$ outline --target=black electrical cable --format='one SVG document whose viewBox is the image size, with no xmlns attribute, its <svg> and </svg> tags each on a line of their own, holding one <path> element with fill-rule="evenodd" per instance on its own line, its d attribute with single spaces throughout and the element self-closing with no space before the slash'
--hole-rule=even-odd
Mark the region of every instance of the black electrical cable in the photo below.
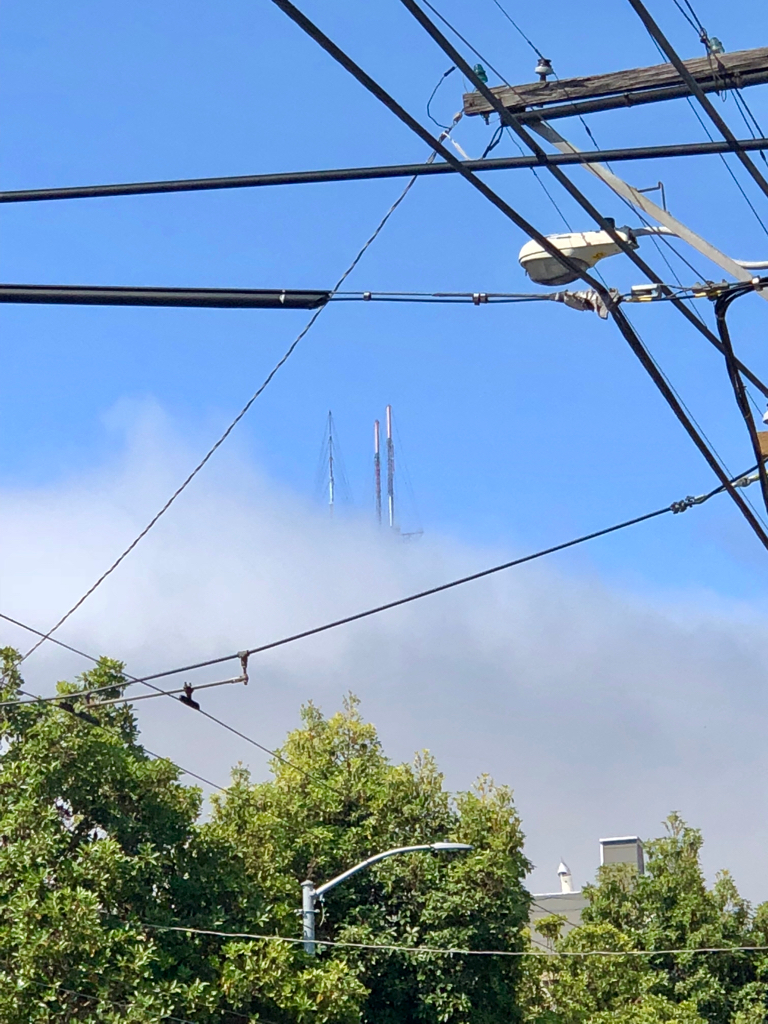
<svg viewBox="0 0 768 1024">
<path fill-rule="evenodd" d="M 326 306 L 324 302 L 314 311 L 305 325 L 260 385 L 210 448 L 162 506 L 139 533 L 113 562 L 54 625 L 49 631 L 46 638 L 59 628 L 119 566 L 164 515 L 220 448 L 282 368 L 314 325 Z M 329 298 L 337 293 L 376 239 L 415 183 L 418 178 L 412 177 L 389 208 L 372 233 L 356 254 L 329 293 Z M 25 653 L 20 661 L 25 660 L 43 643 L 42 638 Z"/>
<path fill-rule="evenodd" d="M 445 583 L 303 631 L 240 652 L 218 657 L 141 677 L 127 676 L 127 685 L 137 683 L 148 685 L 154 680 L 220 665 L 244 656 L 251 657 L 405 605 L 524 564 L 622 530 L 668 513 L 678 514 L 704 502 L 728 489 L 721 484 L 702 495 L 675 501 L 665 507 L 602 529 Z M 754 466 L 745 472 L 731 478 L 728 482 L 739 486 L 745 486 Z M 0 613 L 0 617 L 42 636 L 40 632 Z M 75 651 L 91 661 L 99 660 L 83 652 Z M 0 706 L 17 705 L 18 700 Z M 59 699 L 54 697 L 41 699 L 48 701 Z M 75 699 L 78 694 L 67 695 Z"/>
<path fill-rule="evenodd" d="M 721 134 L 731 145 L 732 150 L 764 194 L 768 197 L 768 182 L 747 154 L 740 146 L 734 134 L 720 115 L 670 43 L 641 0 L 628 0 L 651 37 L 663 50 L 667 58 L 674 66 L 691 93 L 697 100 Z"/>
<path fill-rule="evenodd" d="M 518 120 L 478 76 L 462 56 L 431 21 L 414 0 L 399 0 L 443 51 L 457 66 L 498 114 L 501 120 L 511 128 L 585 211 L 605 230 L 618 246 L 646 276 L 650 280 L 664 288 L 673 305 L 717 350 L 722 351 L 722 344 L 717 336 L 707 328 L 691 310 L 666 287 L 658 275 L 616 231 L 614 222 L 604 217 L 558 166 L 549 162 L 547 154 L 523 127 Z M 381 89 L 391 105 L 390 109 L 402 119 L 411 117 Z M 339 51 L 351 66 L 347 68 L 363 85 L 369 86 L 352 68 L 365 75 L 343 52 Z M 582 270 L 576 269 L 577 275 L 599 291 L 601 286 Z M 768 397 L 768 391 L 763 383 L 751 376 L 750 380 Z M 558 252 L 553 254 L 570 268 L 575 268 Z M 472 175 L 463 174 L 477 187 L 477 179 Z M 488 189 L 495 198 L 491 200 L 498 206 L 498 196 Z M 541 241 L 539 233 L 533 234 L 529 236 Z M 407 121 L 414 131 L 424 131 L 419 124 L 417 130 Z M 544 245 L 546 251 L 552 253 L 551 247 Z M 435 8 L 424 0 L 431 10 Z M 504 212 L 512 208 L 505 205 Z M 281 6 L 279 0 L 271 0 Z M 486 199 L 491 197 L 485 191 Z M 308 22 L 317 31 L 316 27 Z"/>
<path fill-rule="evenodd" d="M 331 291 L 303 291 L 291 289 L 253 289 L 75 286 L 0 284 L 0 303 L 94 305 L 193 308 L 280 309 L 318 310 L 331 299 Z"/>
<path fill-rule="evenodd" d="M 252 175 L 62 187 L 27 190 L 0 191 L 0 204 L 134 196 L 325 183 L 450 174 L 456 173 L 456 167 L 442 163 L 412 163 L 406 164 L 273 173 Z M 721 154 L 731 151 L 730 143 L 710 140 L 706 143 L 687 143 L 641 147 L 629 147 L 574 154 L 548 153 L 545 158 L 528 156 L 485 160 L 464 160 L 464 166 L 475 172 L 537 168 L 545 164 L 562 165 L 635 161 Z M 760 151 L 768 149 L 768 137 L 739 140 L 739 145 L 747 151 Z"/>
<path fill-rule="evenodd" d="M 610 309 L 612 298 L 608 290 L 576 262 L 566 257 L 540 232 L 475 175 L 465 169 L 455 157 L 344 52 L 288 0 L 271 0 L 289 17 L 413 131 L 445 159 L 459 168 L 461 175 L 513 222 L 578 277 L 595 289 Z M 727 475 L 689 418 L 619 309 L 613 309 L 611 315 L 635 354 L 680 422 L 763 544 L 768 550 L 768 537 L 752 511 L 731 484 Z M 459 54 L 443 36 L 413 0 L 400 0 L 423 26 L 443 50 L 493 105 L 498 107 L 503 120 L 510 115 Z M 612 224 L 605 220 L 564 175 L 568 189 L 587 210 L 594 210 L 593 216 L 621 245 L 653 280 L 656 276 L 616 234 Z M 702 326 L 696 318 L 659 280 L 669 298 L 701 332 Z M 527 139 L 527 132 L 511 117 L 516 133 Z M 706 332 L 720 350 L 723 344 L 710 332 Z M 541 148 L 531 139 L 530 146 L 534 151 Z M 553 174 L 559 173 L 557 168 L 550 168 Z"/>
<path fill-rule="evenodd" d="M 737 299 L 755 291 L 755 286 L 751 284 L 733 286 L 715 299 L 715 312 L 719 333 L 724 346 L 726 366 L 738 407 L 746 424 L 754 454 L 757 460 L 760 483 L 765 506 L 768 512 L 768 477 L 757 431 L 750 409 L 747 393 L 739 372 L 727 323 L 727 312 L 731 304 Z"/>
<path fill-rule="evenodd" d="M 546 60 L 541 52 L 520 27 L 498 0 L 491 0 L 501 12 L 504 17 L 510 22 L 517 32 L 534 52 L 539 59 Z"/>
<path fill-rule="evenodd" d="M 41 697 L 21 691 L 34 699 L 27 701 L 12 701 L 0 702 L 0 709 L 7 707 L 51 705 L 103 730 L 107 728 L 88 714 L 89 710 L 104 705 L 99 703 L 87 704 L 80 713 L 71 702 L 108 690 L 115 689 L 115 685 L 89 690 L 55 695 L 51 697 Z M 265 746 L 199 707 L 194 708 L 185 701 L 179 701 L 247 742 L 293 769 L 336 793 L 341 792 L 323 780 L 290 761 L 279 753 Z M 0 613 L 1 618 L 45 640 L 50 641 L 79 655 L 95 664 L 99 663 L 99 658 L 64 643 L 6 614 Z M 156 676 L 138 678 L 123 672 L 126 682 L 116 685 L 125 687 L 140 683 L 156 691 L 153 696 L 169 696 L 177 700 L 173 693 L 162 690 L 151 682 Z M 213 788 L 221 791 L 225 788 L 177 764 L 163 755 L 156 754 L 144 747 L 147 754 L 158 760 L 166 760 L 183 773 L 199 780 Z M 242 657 L 245 651 L 236 657 Z"/>
<path fill-rule="evenodd" d="M 446 78 L 457 68 L 453 64 L 447 71 L 443 73 L 434 88 L 426 104 L 426 112 L 431 121 L 440 128 L 447 131 L 451 129 L 452 125 L 445 125 L 438 121 L 431 113 L 431 104 L 436 94 Z"/>
</svg>

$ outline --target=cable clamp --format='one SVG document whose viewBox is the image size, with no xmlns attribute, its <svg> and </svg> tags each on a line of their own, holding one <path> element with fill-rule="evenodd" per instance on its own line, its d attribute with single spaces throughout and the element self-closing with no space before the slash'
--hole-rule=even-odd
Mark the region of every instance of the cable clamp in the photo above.
<svg viewBox="0 0 768 1024">
<path fill-rule="evenodd" d="M 242 651 L 238 653 L 238 658 L 240 659 L 241 667 L 242 682 L 247 686 L 249 681 L 248 667 L 249 651 Z"/>
<path fill-rule="evenodd" d="M 372 293 L 370 291 L 367 291 L 363 292 L 362 297 L 364 301 L 370 301 L 372 297 Z"/>
<path fill-rule="evenodd" d="M 488 293 L 473 293 L 472 298 L 473 304 L 477 306 L 483 303 L 488 303 Z"/>
<path fill-rule="evenodd" d="M 708 495 L 690 496 L 690 495 L 681 500 L 673 502 L 670 506 L 670 510 L 675 514 L 681 513 L 696 505 L 700 504 L 707 500 Z"/>
</svg>

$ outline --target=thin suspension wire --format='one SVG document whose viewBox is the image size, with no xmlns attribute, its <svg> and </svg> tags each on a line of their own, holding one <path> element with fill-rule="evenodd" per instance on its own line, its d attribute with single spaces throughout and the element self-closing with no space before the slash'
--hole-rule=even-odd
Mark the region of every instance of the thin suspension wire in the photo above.
<svg viewBox="0 0 768 1024">
<path fill-rule="evenodd" d="M 491 0 L 501 12 L 506 19 L 510 22 L 517 32 L 534 52 L 539 59 L 546 59 L 538 48 L 525 33 L 498 0 Z"/>
<path fill-rule="evenodd" d="M 535 168 L 531 168 L 534 176 L 547 197 L 549 201 L 565 224 L 569 231 L 573 230 L 567 218 L 542 179 L 538 174 Z M 505 126 L 508 135 L 517 147 L 520 153 L 524 155 L 524 150 L 517 138 L 508 126 Z"/>
<path fill-rule="evenodd" d="M 313 326 L 326 307 L 321 305 L 314 313 L 256 391 L 182 483 L 141 531 L 110 566 L 67 611 L 46 634 L 46 639 L 71 617 L 94 592 L 119 566 L 149 532 L 211 459 L 268 386 Z M 418 179 L 413 176 L 339 279 L 330 294 L 335 294 L 350 275 Z M 25 660 L 44 642 L 42 637 L 28 650 L 21 660 Z"/>
<path fill-rule="evenodd" d="M 638 950 L 603 950 L 555 951 L 551 953 L 539 953 L 533 950 L 477 950 L 451 947 L 407 946 L 385 943 L 359 943 L 334 940 L 314 939 L 315 946 L 363 949 L 386 952 L 497 957 L 543 957 L 548 958 L 631 957 L 686 954 L 703 954 L 768 951 L 768 945 L 686 948 Z M 292 944 L 304 944 L 306 939 L 270 934 L 257 934 L 242 932 L 230 932 L 181 926 L 159 925 L 136 921 L 131 927 L 142 927 L 149 930 L 172 931 L 220 937 L 282 942 Z"/>
<path fill-rule="evenodd" d="M 755 130 L 759 132 L 763 131 L 761 127 L 750 107 L 741 89 L 733 89 L 733 94 L 734 100 L 744 119 L 745 123 L 753 138 L 757 138 Z M 762 150 L 759 154 L 763 162 L 768 166 L 768 160 Z M 754 127 L 753 129 L 750 125 L 750 120 Z"/>
<path fill-rule="evenodd" d="M 660 246 L 665 245 L 703 281 L 704 276 L 678 251 L 667 237 L 662 235 L 660 242 L 656 235 L 651 235 L 652 243 L 680 288 L 683 284 Z M 542 53 L 508 14 L 497 0 L 492 0 L 541 59 Z M 595 151 L 599 151 L 600 147 L 588 123 L 583 114 L 578 113 L 578 119 L 590 140 Z M 536 169 L 532 168 L 534 174 L 541 185 L 550 201 L 570 231 L 572 228 L 554 199 L 538 176 Z M 621 201 L 647 226 L 651 226 L 649 220 L 624 197 L 620 196 Z M 687 299 L 688 307 L 705 328 L 707 323 L 691 299 Z M 575 106 L 575 102 L 566 87 L 555 71 L 555 78 L 565 93 L 567 99 Z M 521 154 L 524 152 L 510 128 L 506 125 L 508 134 L 516 143 Z M 596 270 L 602 281 L 602 275 Z"/>
<path fill-rule="evenodd" d="M 726 158 L 724 154 L 717 154 L 744 200 L 765 234 L 768 235 L 768 228 L 749 197 Z M 713 136 L 698 110 L 691 97 L 686 97 L 686 101 L 709 140 L 714 141 Z"/>
<path fill-rule="evenodd" d="M 702 504 L 726 490 L 721 484 L 704 494 L 673 502 L 668 506 L 570 540 L 448 582 L 300 632 L 246 650 L 167 670 L 142 677 L 126 676 L 130 683 L 145 683 L 177 674 L 186 673 L 232 661 L 245 655 L 251 657 L 383 612 L 506 570 L 610 534 L 668 513 L 676 514 L 696 505 Z M 745 487 L 754 482 L 751 469 L 730 480 L 736 486 Z M 14 705 L 20 702 L 4 702 L 0 707 Z M 97 661 L 91 655 L 83 654 L 88 660 Z M 46 701 L 57 698 L 40 698 Z M 74 698 L 78 694 L 67 695 Z"/>
<path fill-rule="evenodd" d="M 480 53 L 428 0 L 423 0 L 424 3 L 443 24 L 481 61 L 483 65 L 489 69 L 506 85 L 510 88 L 513 88 L 504 76 L 491 64 L 489 60 Z"/>
<path fill-rule="evenodd" d="M 696 13 L 690 4 L 686 1 L 686 5 L 690 11 L 689 15 L 678 0 L 673 0 L 673 2 L 683 16 L 695 31 L 699 34 L 699 38 L 706 37 L 706 32 Z"/>
<path fill-rule="evenodd" d="M 198 711 L 203 715 L 289 767 L 308 777 L 313 779 L 334 792 L 340 792 L 321 778 L 294 764 L 276 751 L 266 747 L 200 708 L 190 708 Z M 116 688 L 112 686 L 45 697 L 29 694 L 34 699 L 27 701 L 1 702 L 0 708 L 28 704 L 43 705 L 51 703 L 61 706 L 60 701 L 68 702 Z M 0 613 L 0 617 L 19 627 L 70 650 L 95 664 L 99 663 L 99 658 L 62 643 L 53 637 L 47 637 L 40 631 L 20 621 Z M 175 700 L 174 692 L 161 690 L 147 678 L 138 678 L 123 672 L 126 680 L 124 684 L 117 684 L 125 687 L 139 683 L 157 692 L 149 696 L 170 696 Z M 144 747 L 145 751 L 156 759 L 165 760 L 185 774 L 198 779 L 214 789 L 224 792 L 225 788 L 189 770 L 182 767 L 163 755 L 156 754 Z M 80 717 L 74 708 L 62 707 L 76 717 Z M 89 723 L 105 729 L 100 723 Z M 86 705 L 86 709 L 100 705 Z M 179 700 L 186 708 L 191 706 Z M 203 689 L 206 685 L 194 688 Z M 128 701 L 128 697 L 119 699 Z M 130 698 L 134 700 L 143 698 Z"/>
</svg>

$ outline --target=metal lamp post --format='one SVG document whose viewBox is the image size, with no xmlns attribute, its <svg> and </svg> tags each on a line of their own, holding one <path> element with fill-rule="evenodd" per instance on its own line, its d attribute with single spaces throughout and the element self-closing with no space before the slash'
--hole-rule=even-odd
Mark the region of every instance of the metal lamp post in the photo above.
<svg viewBox="0 0 768 1024">
<path fill-rule="evenodd" d="M 326 893 L 347 879 L 377 862 L 395 855 L 423 851 L 467 851 L 474 848 L 469 844 L 450 842 L 435 842 L 435 843 L 394 848 L 370 857 L 318 887 L 310 880 L 302 881 L 302 910 L 304 949 L 310 955 L 316 954 L 315 926 L 316 904 Z"/>
</svg>

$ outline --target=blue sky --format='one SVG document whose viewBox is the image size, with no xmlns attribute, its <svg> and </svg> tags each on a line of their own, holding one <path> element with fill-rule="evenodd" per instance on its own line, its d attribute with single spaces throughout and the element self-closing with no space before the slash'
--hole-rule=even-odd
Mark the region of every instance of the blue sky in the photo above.
<svg viewBox="0 0 768 1024">
<path fill-rule="evenodd" d="M 333 408 L 358 501 L 369 500 L 371 421 L 393 403 L 425 525 L 458 531 L 464 538 L 519 541 L 534 545 L 646 509 L 709 486 L 708 471 L 610 325 L 571 311 L 534 305 L 495 309 L 343 306 L 329 311 L 241 430 L 268 471 L 300 490 L 311 487 L 325 411 Z M 267 2 L 138 4 L 123 9 L 88 3 L 5 6 L 3 184 L 12 188 L 419 160 L 424 147 Z M 1 470 L 8 483 L 44 482 L 103 458 L 113 442 L 103 416 L 119 399 L 152 396 L 194 431 L 204 423 L 211 435 L 241 403 L 303 321 L 301 313 L 5 308 L 2 312 L 6 389 Z M 402 186 L 392 180 L 224 193 L 22 205 L 3 208 L 3 278 L 13 282 L 328 287 Z M 515 256 L 525 238 L 463 182 L 444 179 L 421 181 L 350 282 L 350 288 L 529 290 Z M 704 585 L 754 597 L 760 590 L 759 549 L 724 501 L 686 521 L 657 524 L 595 547 L 587 556 L 606 570 L 664 586 Z M 447 62 L 397 3 L 309 5 L 307 11 L 417 115 Z M 567 4 L 556 18 L 534 5 L 513 13 L 563 77 L 655 62 L 655 49 L 627 6 L 591 4 L 589 19 Z M 750 460 L 717 355 L 675 313 L 642 306 L 635 315 L 638 328 L 734 470 Z M 738 258 L 764 256 L 768 243 L 717 158 L 627 166 L 629 180 L 643 186 L 663 178 L 673 211 Z M 483 9 L 446 2 L 445 12 L 512 82 L 531 80 L 535 57 L 489 1 Z M 703 137 L 685 103 L 593 116 L 591 130 L 603 146 Z M 492 178 L 493 186 L 544 230 L 562 230 L 558 216 L 530 173 L 512 172 Z M 753 4 L 747 16 L 724 25 L 718 5 L 701 3 L 701 18 L 732 49 L 753 44 L 768 16 Z M 733 314 L 736 341 L 760 372 L 762 302 L 748 298 Z M 653 9 L 684 56 L 699 55 L 699 42 L 670 3 Z M 573 172 L 582 187 L 622 223 L 632 214 L 581 172 Z M 470 155 L 481 153 L 490 131 L 478 121 L 462 124 L 456 136 Z M 435 110 L 444 117 L 460 107 L 461 79 L 456 72 L 439 92 Z M 633 283 L 638 272 L 622 258 L 603 266 L 609 283 Z M 590 227 L 584 214 L 548 184 L 573 226 Z M 759 119 L 765 104 L 760 88 L 748 96 Z M 661 262 L 646 240 L 643 254 L 656 266 Z M 582 126 L 568 123 L 569 134 L 583 143 Z M 749 182 L 753 203 L 766 202 Z M 722 108 L 738 128 L 731 103 Z"/>
<path fill-rule="evenodd" d="M 312 500 L 317 457 L 328 409 L 332 408 L 358 507 L 371 515 L 371 422 L 393 404 L 426 536 L 448 537 L 482 557 L 532 549 L 638 514 L 713 486 L 711 474 L 610 323 L 547 303 L 487 308 L 344 304 L 329 308 L 238 430 L 234 449 L 277 487 Z M 417 161 L 425 148 L 266 0 L 212 4 L 192 0 L 116 5 L 9 1 L 3 6 L 2 188 L 21 188 Z M 9 502 L 98 474 L 120 457 L 138 410 L 157 406 L 183 440 L 167 479 L 174 487 L 258 385 L 306 320 L 296 312 L 86 309 L 6 306 L 0 312 L 4 396 L 0 413 L 0 483 Z M 4 206 L 0 212 L 4 282 L 330 288 L 403 187 L 396 181 Z M 350 289 L 533 291 L 516 260 L 525 237 L 465 183 L 447 176 L 419 182 L 348 282 Z M 765 606 L 765 553 L 726 498 L 682 516 L 661 519 L 558 558 L 561 567 L 654 601 L 689 600 L 746 608 Z M 449 63 L 396 1 L 312 3 L 302 8 L 423 122 L 426 99 Z M 562 78 L 657 63 L 660 58 L 627 3 L 519 5 L 508 7 Z M 718 354 L 669 307 L 633 306 L 633 321 L 731 469 L 749 466 L 752 456 Z M 716 156 L 618 168 L 637 187 L 663 180 L 671 212 L 730 254 L 747 260 L 768 256 L 768 240 Z M 535 56 L 490 1 L 442 0 L 440 8 L 512 83 L 532 81 Z M 589 126 L 602 147 L 702 140 L 703 131 L 685 102 L 593 115 Z M 715 0 L 697 0 L 704 25 L 731 50 L 760 45 L 768 29 L 766 6 L 748 2 L 731 18 Z M 563 230 L 561 218 L 529 171 L 489 175 L 488 182 L 545 233 Z M 736 304 L 730 318 L 739 353 L 760 375 L 768 376 L 763 337 L 768 307 L 751 296 Z M 654 0 L 650 7 L 683 57 L 700 56 L 701 44 L 669 0 Z M 604 212 L 622 223 L 640 223 L 604 188 L 577 168 L 571 175 Z M 460 123 L 455 136 L 470 156 L 480 156 L 492 132 L 479 119 Z M 457 71 L 442 85 L 433 110 L 448 119 L 461 105 L 462 81 Z M 602 265 L 608 283 L 624 289 L 639 279 L 634 266 L 619 256 Z M 569 198 L 546 183 L 575 229 L 593 227 Z M 768 125 L 768 89 L 746 92 L 758 120 Z M 767 202 L 734 161 L 735 172 L 762 216 L 768 216 Z M 731 99 L 717 105 L 739 136 L 745 133 Z M 580 124 L 568 121 L 557 126 L 578 145 L 589 143 Z M 647 239 L 641 253 L 664 275 L 667 271 Z M 150 518 L 159 496 L 151 492 L 136 517 Z M 694 276 L 679 260 L 674 266 L 687 284 Z M 508 139 L 495 155 L 517 153 Z"/>
</svg>

